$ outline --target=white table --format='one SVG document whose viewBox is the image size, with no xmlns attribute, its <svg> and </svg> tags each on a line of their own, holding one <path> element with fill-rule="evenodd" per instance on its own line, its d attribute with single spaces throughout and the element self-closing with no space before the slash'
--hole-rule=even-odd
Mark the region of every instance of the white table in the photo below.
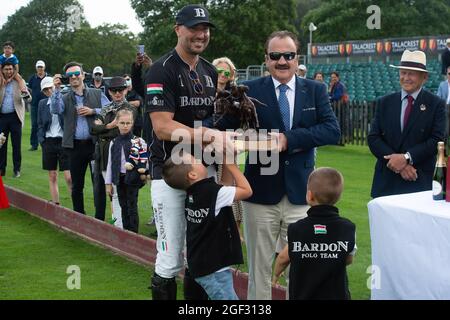
<svg viewBox="0 0 450 320">
<path fill-rule="evenodd" d="M 376 198 L 368 203 L 372 251 L 372 265 L 378 267 L 379 273 L 375 272 L 375 277 L 380 275 L 380 288 L 372 287 L 372 300 L 387 299 L 450 299 L 450 203 L 443 201 L 433 201 L 431 191 Z M 376 278 L 372 278 L 372 284 L 377 284 Z"/>
</svg>

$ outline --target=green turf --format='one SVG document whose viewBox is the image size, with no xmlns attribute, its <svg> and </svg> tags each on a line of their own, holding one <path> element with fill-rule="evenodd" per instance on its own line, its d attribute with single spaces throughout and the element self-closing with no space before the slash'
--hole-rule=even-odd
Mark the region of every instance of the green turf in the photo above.
<svg viewBox="0 0 450 320">
<path fill-rule="evenodd" d="M 149 280 L 149 270 L 81 240 L 58 231 L 44 222 L 16 209 L 8 209 L 0 212 L 0 243 L 2 243 L 0 265 L 0 299 L 149 299 L 149 291 L 145 286 Z M 66 273 L 68 267 L 74 265 L 79 266 L 81 290 L 68 290 L 66 283 L 70 275 Z"/>
<path fill-rule="evenodd" d="M 375 159 L 370 153 L 366 146 L 326 146 L 318 149 L 318 155 L 317 166 L 328 166 L 336 168 L 343 173 L 345 181 L 344 195 L 338 205 L 341 211 L 342 215 L 352 220 L 357 225 L 357 238 L 358 252 L 353 265 L 348 267 L 350 288 L 353 299 L 367 299 L 371 296 L 366 284 L 369 276 L 366 271 L 371 262 L 369 226 L 368 221 L 367 204 L 370 199 L 370 189 Z M 24 135 L 22 143 L 22 153 L 23 157 L 22 174 L 21 178 L 12 178 L 11 147 L 8 148 L 8 160 L 9 164 L 4 183 L 46 199 L 50 199 L 47 173 L 41 169 L 41 148 L 36 152 L 27 151 L 29 147 L 29 136 L 30 128 L 29 117 L 27 113 L 27 120 L 24 130 Z M 147 236 L 155 232 L 155 227 L 145 225 L 151 216 L 150 187 L 146 185 L 139 194 L 140 224 L 140 233 Z M 85 204 L 88 214 L 93 215 L 94 211 L 91 182 L 86 175 Z M 62 174 L 59 178 L 60 183 L 61 205 L 72 208 L 71 199 L 67 192 Z M 58 254 L 48 255 L 45 250 L 39 254 L 46 257 L 58 256 Z M 148 270 L 147 277 L 142 280 L 146 285 L 148 281 Z M 101 299 L 102 289 L 98 289 L 100 294 L 96 298 Z M 107 218 L 110 219 L 110 211 L 108 207 Z M 62 298 L 72 298 L 69 293 Z M 247 271 L 245 264 L 240 270 Z M 46 274 L 43 268 L 42 275 Z M 38 290 L 35 296 L 39 296 Z M 48 232 L 52 233 L 51 228 Z M 139 295 L 136 299 L 140 299 Z"/>
</svg>

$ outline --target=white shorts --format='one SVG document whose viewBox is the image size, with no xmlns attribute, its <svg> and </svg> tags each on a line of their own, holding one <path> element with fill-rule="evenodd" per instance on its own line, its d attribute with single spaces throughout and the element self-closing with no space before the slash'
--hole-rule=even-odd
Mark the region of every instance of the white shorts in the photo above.
<svg viewBox="0 0 450 320">
<path fill-rule="evenodd" d="M 173 189 L 166 184 L 161 178 L 160 180 L 153 180 L 151 186 L 151 194 L 154 218 L 158 234 L 157 243 L 157 254 L 155 268 L 155 273 L 164 278 L 172 278 L 177 276 L 184 266 L 184 252 L 185 243 L 186 223 L 184 210 L 186 193 L 182 190 Z"/>
</svg>

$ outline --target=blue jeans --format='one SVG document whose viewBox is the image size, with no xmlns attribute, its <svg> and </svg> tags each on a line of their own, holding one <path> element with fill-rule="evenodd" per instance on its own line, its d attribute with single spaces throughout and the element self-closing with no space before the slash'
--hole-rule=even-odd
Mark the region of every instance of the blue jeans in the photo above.
<svg viewBox="0 0 450 320">
<path fill-rule="evenodd" d="M 239 300 L 235 292 L 233 285 L 233 280 L 232 273 L 231 269 L 219 272 L 216 272 L 212 274 L 201 277 L 195 278 L 195 281 L 201 285 L 208 295 L 211 300 Z"/>
</svg>

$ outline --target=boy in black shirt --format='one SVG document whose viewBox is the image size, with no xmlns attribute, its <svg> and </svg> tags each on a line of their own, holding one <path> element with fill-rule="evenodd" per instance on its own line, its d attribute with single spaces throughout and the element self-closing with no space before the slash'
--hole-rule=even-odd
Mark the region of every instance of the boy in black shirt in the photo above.
<svg viewBox="0 0 450 320">
<path fill-rule="evenodd" d="M 350 220 L 340 217 L 337 209 L 334 205 L 340 198 L 343 188 L 343 177 L 338 171 L 332 168 L 318 168 L 311 173 L 308 180 L 306 200 L 311 207 L 307 213 L 309 217 L 289 225 L 287 234 L 288 238 L 288 243 L 278 256 L 276 260 L 273 284 L 277 283 L 282 272 L 290 263 L 289 282 L 289 296 L 290 300 L 337 299 L 350 299 L 346 269 L 347 265 L 351 264 L 356 251 L 355 238 L 355 226 Z"/>
<path fill-rule="evenodd" d="M 235 164 L 225 164 L 223 182 L 231 185 L 234 179 L 236 186 L 223 186 L 216 183 L 213 177 L 207 179 L 207 168 L 190 154 L 183 154 L 179 158 L 174 155 L 166 161 L 163 167 L 162 175 L 165 181 L 171 188 L 186 190 L 185 213 L 187 224 L 186 237 L 187 261 L 190 274 L 203 288 L 211 300 L 234 300 L 238 299 L 233 287 L 233 280 L 230 265 L 243 264 L 243 257 L 239 234 L 231 207 L 233 201 L 246 199 L 252 195 L 252 190 L 247 180 Z"/>
</svg>

